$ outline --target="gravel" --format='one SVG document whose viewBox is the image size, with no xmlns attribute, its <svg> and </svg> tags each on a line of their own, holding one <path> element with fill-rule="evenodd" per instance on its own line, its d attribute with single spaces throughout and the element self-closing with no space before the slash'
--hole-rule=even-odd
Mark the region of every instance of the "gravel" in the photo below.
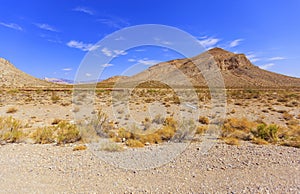
<svg viewBox="0 0 300 194">
<path fill-rule="evenodd" d="M 0 193 L 109 193 L 217 193 L 300 193 L 300 149 L 271 145 L 256 145 L 245 142 L 240 146 L 231 146 L 218 142 L 205 154 L 201 153 L 200 143 L 193 143 L 181 154 L 164 165 L 145 170 L 119 168 L 111 162 L 104 161 L 103 155 L 95 154 L 91 147 L 83 151 L 72 151 L 73 145 L 63 147 L 52 145 L 8 144 L 0 146 L 0 163 L 1 167 L 0 176 Z M 131 155 L 136 158 L 136 149 L 128 149 L 124 151 L 126 156 Z M 139 149 L 154 149 L 148 147 Z M 139 161 L 146 161 L 143 157 Z"/>
</svg>

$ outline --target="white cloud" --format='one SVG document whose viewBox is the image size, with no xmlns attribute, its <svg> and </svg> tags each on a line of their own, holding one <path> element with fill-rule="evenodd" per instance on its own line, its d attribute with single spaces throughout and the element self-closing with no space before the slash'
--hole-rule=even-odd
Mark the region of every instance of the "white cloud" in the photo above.
<svg viewBox="0 0 300 194">
<path fill-rule="evenodd" d="M 64 68 L 61 70 L 66 71 L 71 71 L 73 69 L 71 68 Z"/>
<path fill-rule="evenodd" d="M 135 62 L 137 60 L 133 59 L 128 59 L 128 62 Z"/>
<path fill-rule="evenodd" d="M 115 16 L 109 15 L 107 16 L 105 17 L 107 18 L 103 18 L 96 20 L 99 22 L 110 27 L 114 28 L 118 28 L 118 29 L 129 26 L 131 24 L 126 20 Z"/>
<path fill-rule="evenodd" d="M 55 28 L 47 24 L 42 24 L 36 23 L 35 25 L 39 28 L 45 30 L 51 31 L 53 32 L 57 32 L 59 31 Z"/>
<path fill-rule="evenodd" d="M 13 23 L 6 23 L 0 22 L 0 26 L 1 24 L 2 26 L 16 30 L 23 31 L 23 28 L 17 24 Z"/>
<path fill-rule="evenodd" d="M 153 60 L 149 60 L 144 59 L 136 61 L 139 63 L 137 64 L 142 64 L 147 66 L 151 66 L 159 63 L 162 61 Z"/>
<path fill-rule="evenodd" d="M 246 57 L 252 62 L 256 62 L 262 60 L 255 55 L 256 54 L 247 54 Z"/>
<path fill-rule="evenodd" d="M 202 40 L 199 40 L 199 42 L 203 47 L 208 48 L 215 46 L 215 45 L 221 40 L 217 38 L 213 38 L 209 37 L 210 38 L 206 38 Z"/>
<path fill-rule="evenodd" d="M 100 66 L 104 67 L 110 67 L 114 65 L 112 64 L 104 64 Z"/>
<path fill-rule="evenodd" d="M 86 14 L 93 15 L 95 14 L 94 11 L 93 11 L 90 9 L 86 7 L 77 7 L 72 10 L 75 11 L 82 12 Z"/>
<path fill-rule="evenodd" d="M 235 39 L 237 40 L 232 40 L 234 41 L 230 42 L 229 46 L 230 48 L 235 47 L 239 45 L 242 40 L 243 42 L 243 39 Z"/>
<path fill-rule="evenodd" d="M 270 61 L 283 60 L 287 58 L 282 57 L 273 57 L 271 58 L 267 59 Z"/>
<path fill-rule="evenodd" d="M 87 77 L 91 77 L 93 75 L 89 73 L 86 73 L 85 76 Z"/>
<path fill-rule="evenodd" d="M 113 55 L 112 51 L 105 47 L 101 50 L 103 54 L 109 57 L 113 56 Z"/>
<path fill-rule="evenodd" d="M 68 46 L 72 48 L 76 48 L 81 50 L 84 51 L 90 51 L 95 50 L 100 46 L 89 43 L 85 43 L 78 41 L 72 40 L 68 42 L 67 45 Z"/>
<path fill-rule="evenodd" d="M 105 47 L 101 50 L 102 52 L 102 53 L 108 57 L 115 57 L 119 55 L 125 55 L 128 53 L 123 50 L 111 50 Z"/>
<path fill-rule="evenodd" d="M 275 65 L 274 63 L 270 63 L 263 65 L 259 66 L 259 68 L 267 70 L 268 69 Z"/>
</svg>

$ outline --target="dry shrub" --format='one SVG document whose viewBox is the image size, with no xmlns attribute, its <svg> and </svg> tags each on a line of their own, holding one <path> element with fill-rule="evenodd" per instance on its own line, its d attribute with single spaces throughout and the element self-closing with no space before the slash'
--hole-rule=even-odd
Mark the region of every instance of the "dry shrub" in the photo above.
<svg viewBox="0 0 300 194">
<path fill-rule="evenodd" d="M 170 126 L 163 126 L 162 128 L 157 131 L 157 133 L 161 138 L 162 140 L 167 141 L 171 139 L 174 135 L 176 131 L 176 129 Z"/>
<path fill-rule="evenodd" d="M 209 123 L 209 121 L 208 117 L 202 116 L 200 116 L 198 121 L 202 124 L 208 125 Z"/>
<path fill-rule="evenodd" d="M 240 145 L 240 143 L 239 139 L 238 139 L 234 137 L 225 137 L 223 138 L 222 138 L 225 143 L 229 145 Z"/>
<path fill-rule="evenodd" d="M 55 142 L 55 138 L 54 135 L 55 128 L 53 127 L 44 127 L 42 128 L 35 129 L 37 130 L 32 134 L 31 139 L 32 137 L 35 142 L 35 143 L 42 144 L 46 144 Z"/>
<path fill-rule="evenodd" d="M 142 135 L 139 137 L 140 141 L 144 144 L 148 143 L 151 144 L 157 144 L 162 142 L 162 140 L 159 134 L 155 133 L 151 134 L 145 135 Z"/>
<path fill-rule="evenodd" d="M 81 139 L 80 132 L 76 125 L 68 123 L 69 122 L 63 121 L 59 123 L 57 127 L 57 142 L 58 144 L 73 143 L 80 140 Z"/>
<path fill-rule="evenodd" d="M 7 109 L 6 113 L 11 114 L 15 113 L 19 110 L 18 109 L 14 107 L 11 107 Z"/>
<path fill-rule="evenodd" d="M 23 128 L 21 121 L 15 119 L 11 117 L 3 118 L 5 117 L 0 117 L 0 140 L 5 141 L 9 143 L 20 142 L 24 136 L 24 134 L 22 130 L 22 126 Z"/>
<path fill-rule="evenodd" d="M 144 144 L 139 140 L 133 139 L 129 139 L 125 142 L 126 144 L 126 146 L 131 147 L 144 147 Z"/>
<path fill-rule="evenodd" d="M 200 134 L 201 135 L 205 133 L 208 129 L 208 126 L 198 126 L 196 130 L 196 134 Z"/>
<path fill-rule="evenodd" d="M 254 138 L 252 141 L 252 143 L 260 145 L 265 145 L 269 144 L 268 141 L 265 140 L 260 138 Z"/>
<path fill-rule="evenodd" d="M 87 148 L 87 146 L 85 145 L 76 145 L 73 149 L 73 151 L 80 151 L 88 149 Z"/>
</svg>

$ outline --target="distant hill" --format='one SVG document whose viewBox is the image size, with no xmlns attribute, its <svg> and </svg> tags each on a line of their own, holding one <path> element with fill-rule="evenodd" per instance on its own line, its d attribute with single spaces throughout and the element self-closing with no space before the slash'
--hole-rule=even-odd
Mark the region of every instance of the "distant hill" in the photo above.
<svg viewBox="0 0 300 194">
<path fill-rule="evenodd" d="M 0 58 L 0 87 L 58 87 L 59 85 L 36 78 L 25 73 L 18 69 L 8 61 L 6 59 Z"/>
<path fill-rule="evenodd" d="M 202 74 L 201 71 L 209 71 L 209 67 L 211 63 L 215 63 L 218 66 L 225 83 L 226 88 L 283 88 L 300 87 L 300 79 L 279 74 L 264 70 L 252 64 L 244 54 L 236 54 L 220 48 L 214 48 L 192 58 L 178 59 L 160 63 L 150 67 L 146 70 L 131 77 L 125 78 L 118 82 L 119 85 L 133 85 L 147 81 L 156 80 L 163 82 L 167 81 L 169 83 L 179 86 L 184 86 L 184 79 L 178 75 L 179 69 L 184 75 L 185 79 L 188 79 L 193 86 L 202 87 L 207 87 L 207 83 Z M 197 65 L 200 65 L 203 69 L 200 71 Z"/>
</svg>

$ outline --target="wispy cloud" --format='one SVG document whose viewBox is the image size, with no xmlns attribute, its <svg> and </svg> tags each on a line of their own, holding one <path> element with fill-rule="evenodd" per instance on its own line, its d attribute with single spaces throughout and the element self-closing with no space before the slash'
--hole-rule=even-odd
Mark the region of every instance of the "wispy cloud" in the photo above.
<svg viewBox="0 0 300 194">
<path fill-rule="evenodd" d="M 105 67 L 110 67 L 114 65 L 112 64 L 104 64 L 100 66 L 107 68 Z"/>
<path fill-rule="evenodd" d="M 2 26 L 16 30 L 23 31 L 23 28 L 17 24 L 13 23 L 8 23 L 0 22 L 0 26 L 1 24 Z"/>
<path fill-rule="evenodd" d="M 230 48 L 235 47 L 239 45 L 242 40 L 243 42 L 243 39 L 235 39 L 237 40 L 233 40 L 233 41 L 229 43 L 229 46 Z"/>
<path fill-rule="evenodd" d="M 129 26 L 130 24 L 127 20 L 116 16 L 110 15 L 106 15 L 108 16 L 104 16 L 104 17 L 97 20 L 99 22 L 112 28 L 116 28 L 118 29 Z"/>
<path fill-rule="evenodd" d="M 110 57 L 115 57 L 119 55 L 125 55 L 128 53 L 123 50 L 111 50 L 105 47 L 102 49 L 101 50 L 101 51 L 105 56 Z"/>
<path fill-rule="evenodd" d="M 266 70 L 270 68 L 276 64 L 272 63 L 269 63 L 267 64 L 266 64 L 259 66 L 261 69 L 265 69 Z"/>
<path fill-rule="evenodd" d="M 89 43 L 84 43 L 80 41 L 72 40 L 68 42 L 67 45 L 68 47 L 75 48 L 79 49 L 83 51 L 91 51 L 96 50 L 99 46 Z"/>
<path fill-rule="evenodd" d="M 95 15 L 95 12 L 89 8 L 85 7 L 77 6 L 79 7 L 74 8 L 73 11 L 76 11 L 84 13 L 90 15 Z"/>
<path fill-rule="evenodd" d="M 256 62 L 262 60 L 255 55 L 256 54 L 247 54 L 246 57 L 252 62 Z"/>
<path fill-rule="evenodd" d="M 138 60 L 137 63 L 140 64 L 147 66 L 151 66 L 159 63 L 162 61 L 155 60 L 151 60 L 141 59 L 142 60 Z"/>
<path fill-rule="evenodd" d="M 128 62 L 135 62 L 137 60 L 133 59 L 128 59 Z"/>
<path fill-rule="evenodd" d="M 205 39 L 199 40 L 199 42 L 202 46 L 206 48 L 210 48 L 214 46 L 219 42 L 220 42 L 220 39 L 216 38 L 208 37 L 209 38 L 205 37 Z"/>
<path fill-rule="evenodd" d="M 283 57 L 272 57 L 267 59 L 269 60 L 267 61 L 274 61 L 281 60 L 285 60 L 287 58 Z"/>
<path fill-rule="evenodd" d="M 86 73 L 85 76 L 87 77 L 91 77 L 93 75 L 89 73 Z"/>
<path fill-rule="evenodd" d="M 73 69 L 71 68 L 64 68 L 61 70 L 66 71 L 71 71 Z"/>
<path fill-rule="evenodd" d="M 99 46 L 89 43 L 84 43 L 80 41 L 72 40 L 68 42 L 67 45 L 68 46 L 72 48 L 76 48 L 81 50 L 84 51 L 91 51 L 96 50 Z"/>
<path fill-rule="evenodd" d="M 42 23 L 35 23 L 36 26 L 41 29 L 54 32 L 58 32 L 58 30 L 57 29 L 53 27 L 48 24 Z"/>
</svg>

